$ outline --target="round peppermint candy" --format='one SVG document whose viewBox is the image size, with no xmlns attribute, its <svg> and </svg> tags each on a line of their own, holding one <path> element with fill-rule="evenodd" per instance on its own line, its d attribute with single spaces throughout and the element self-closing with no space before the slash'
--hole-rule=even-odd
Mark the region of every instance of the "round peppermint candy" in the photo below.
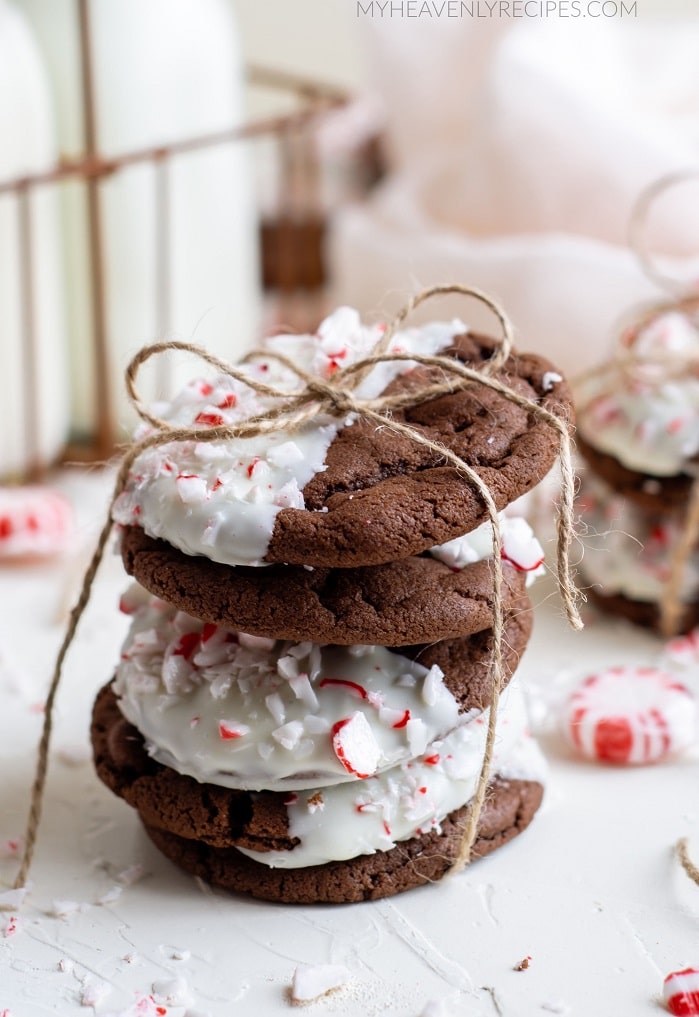
<svg viewBox="0 0 699 1017">
<path fill-rule="evenodd" d="M 0 487 L 0 559 L 43 557 L 59 554 L 66 549 L 73 527 L 73 513 L 70 503 L 57 491 L 41 486 Z"/>
<path fill-rule="evenodd" d="M 681 971 L 671 973 L 664 979 L 663 994 L 664 1000 L 670 1013 L 679 1017 L 691 1017 L 691 1015 L 699 1015 L 699 970 L 692 968 L 688 968 Z"/>
<path fill-rule="evenodd" d="M 562 719 L 565 734 L 577 751 L 588 758 L 611 764 L 647 764 L 657 762 L 669 755 L 687 748 L 694 741 L 696 708 L 694 697 L 686 687 L 670 675 L 650 667 L 616 667 L 588 676 L 574 690 L 567 701 Z"/>
</svg>

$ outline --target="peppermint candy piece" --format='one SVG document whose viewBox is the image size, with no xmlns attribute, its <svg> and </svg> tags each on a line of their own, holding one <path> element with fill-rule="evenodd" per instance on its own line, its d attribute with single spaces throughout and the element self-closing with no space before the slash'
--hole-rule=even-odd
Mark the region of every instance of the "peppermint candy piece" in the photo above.
<svg viewBox="0 0 699 1017">
<path fill-rule="evenodd" d="M 339 721 L 332 727 L 332 743 L 334 752 L 341 763 L 348 772 L 360 779 L 365 779 L 375 773 L 379 764 L 381 753 L 368 721 L 363 713 L 357 711 L 349 717 Z"/>
<path fill-rule="evenodd" d="M 296 1004 L 306 1004 L 314 1001 L 342 987 L 352 979 L 351 971 L 343 965 L 327 964 L 310 965 L 302 964 L 295 969 L 291 991 L 292 1002 Z"/>
<path fill-rule="evenodd" d="M 617 667 L 591 675 L 582 681 L 567 700 L 562 718 L 564 732 L 574 747 L 585 757 L 603 762 L 623 765 L 653 763 L 688 747 L 694 741 L 696 708 L 694 697 L 686 687 L 670 675 L 649 667 Z"/>
<path fill-rule="evenodd" d="M 0 488 L 0 558 L 21 558 L 46 557 L 59 554 L 67 548 L 74 526 L 73 510 L 69 502 L 58 492 L 46 487 L 36 486 Z"/>
<path fill-rule="evenodd" d="M 669 666 L 677 665 L 683 667 L 693 667 L 699 663 L 699 628 L 694 628 L 687 634 L 673 638 L 665 645 L 665 654 Z"/>
<path fill-rule="evenodd" d="M 688 968 L 681 971 L 671 973 L 664 979 L 663 997 L 669 1012 L 677 1017 L 691 1017 L 691 1015 L 699 1015 L 699 969 Z"/>
</svg>

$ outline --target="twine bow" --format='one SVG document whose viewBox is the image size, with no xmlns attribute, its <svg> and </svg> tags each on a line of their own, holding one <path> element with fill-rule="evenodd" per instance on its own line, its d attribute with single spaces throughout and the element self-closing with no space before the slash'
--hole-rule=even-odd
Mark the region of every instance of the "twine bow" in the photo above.
<svg viewBox="0 0 699 1017">
<path fill-rule="evenodd" d="M 575 629 L 583 628 L 577 609 L 577 592 L 571 573 L 568 550 L 574 534 L 573 523 L 574 478 L 568 421 L 513 390 L 493 376 L 503 368 L 512 350 L 512 330 L 508 318 L 494 301 L 478 290 L 456 285 L 432 287 L 414 296 L 387 327 L 373 354 L 336 372 L 330 380 L 322 380 L 308 373 L 284 355 L 267 350 L 252 350 L 242 363 L 260 356 L 277 361 L 296 375 L 303 387 L 287 391 L 252 377 L 197 346 L 182 342 L 164 342 L 145 347 L 136 354 L 125 371 L 128 394 L 139 416 L 155 429 L 126 450 L 120 463 L 109 509 L 60 648 L 48 694 L 25 838 L 24 852 L 15 887 L 24 886 L 30 869 L 39 827 L 46 777 L 55 700 L 60 683 L 64 661 L 85 608 L 111 529 L 113 504 L 127 486 L 130 470 L 138 456 L 149 448 L 182 441 L 209 442 L 248 438 L 281 431 L 292 432 L 323 415 L 339 418 L 354 414 L 405 436 L 447 460 L 479 492 L 492 526 L 493 562 L 493 647 L 491 670 L 492 695 L 484 755 L 477 786 L 453 870 L 459 870 L 469 861 L 490 775 L 499 698 L 504 681 L 502 652 L 504 633 L 501 550 L 502 546 L 497 507 L 488 487 L 472 467 L 444 445 L 425 437 L 420 431 L 391 417 L 392 411 L 479 384 L 489 388 L 551 427 L 558 437 L 562 480 L 557 526 L 559 588 L 569 623 Z M 231 425 L 179 427 L 152 414 L 142 402 L 135 383 L 140 369 L 147 360 L 169 350 L 190 352 L 222 373 L 252 388 L 258 395 L 276 400 L 270 409 Z M 449 357 L 389 352 L 390 341 L 401 324 L 423 301 L 441 294 L 459 294 L 474 298 L 489 308 L 501 323 L 502 339 L 491 357 L 475 370 Z M 405 361 L 442 369 L 444 380 L 424 385 L 416 391 L 363 399 L 357 392 L 363 380 L 377 363 Z"/>
</svg>

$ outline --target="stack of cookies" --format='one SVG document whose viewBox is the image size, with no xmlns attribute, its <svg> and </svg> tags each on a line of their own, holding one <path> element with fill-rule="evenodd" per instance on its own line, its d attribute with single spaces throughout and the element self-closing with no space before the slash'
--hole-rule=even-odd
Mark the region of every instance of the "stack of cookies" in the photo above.
<svg viewBox="0 0 699 1017">
<path fill-rule="evenodd" d="M 581 382 L 578 393 L 578 446 L 590 467 L 584 475 L 578 505 L 588 529 L 581 569 L 595 600 L 605 610 L 646 627 L 661 628 L 661 604 L 671 578 L 673 555 L 683 530 L 691 487 L 697 476 L 699 456 L 699 320 L 695 301 L 649 315 L 624 334 L 621 355 Z M 699 555 L 695 550 L 684 561 L 681 594 L 682 608 L 676 627 L 683 632 L 699 624 Z"/>
<path fill-rule="evenodd" d="M 114 681 L 101 690 L 94 707 L 93 740 L 97 770 L 104 783 L 137 810 L 150 838 L 176 865 L 224 888 L 284 902 L 346 902 L 387 896 L 441 877 L 457 858 L 483 758 L 492 685 L 493 585 L 491 526 L 477 491 L 433 449 L 353 415 L 341 421 L 328 415 L 295 429 L 242 440 L 167 443 L 140 453 L 114 510 L 125 567 L 136 581 L 120 605 L 133 618 Z M 556 436 L 546 424 L 490 388 L 474 386 L 394 412 L 423 436 L 444 444 L 477 470 L 502 510 L 544 478 L 557 454 Z M 527 827 L 542 798 L 543 759 L 528 733 L 522 694 L 513 681 L 502 694 L 491 782 L 472 855 L 485 855 Z M 246 375 L 288 390 L 299 387 L 299 378 L 273 355 L 279 352 L 322 379 L 372 352 L 382 328 L 362 326 L 357 313 L 341 307 L 313 335 L 273 337 L 245 364 Z M 501 515 L 503 542 L 504 671 L 509 683 L 529 638 L 532 617 L 525 587 L 542 568 L 542 549 L 524 519 Z M 208 427 L 240 421 L 269 408 L 271 398 L 224 374 L 192 383 L 157 414 L 177 425 Z M 498 344 L 453 321 L 395 333 L 392 352 L 445 355 L 475 366 L 484 364 Z M 512 355 L 497 377 L 521 395 L 554 412 L 570 413 L 570 391 L 551 365 L 535 355 Z M 403 360 L 373 367 L 357 392 L 362 396 L 415 391 L 443 377 L 442 371 Z"/>
</svg>

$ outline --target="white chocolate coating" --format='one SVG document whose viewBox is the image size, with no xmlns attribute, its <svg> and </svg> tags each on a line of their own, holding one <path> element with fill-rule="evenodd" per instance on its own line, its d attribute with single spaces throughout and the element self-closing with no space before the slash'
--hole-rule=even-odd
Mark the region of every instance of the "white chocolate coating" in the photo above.
<svg viewBox="0 0 699 1017">
<path fill-rule="evenodd" d="M 632 599 L 647 602 L 659 602 L 670 575 L 672 549 L 680 535 L 680 527 L 672 516 L 661 518 L 651 516 L 617 494 L 587 471 L 576 503 L 588 530 L 583 538 L 584 552 L 580 567 L 586 582 L 596 586 L 601 594 L 622 594 Z M 693 600 L 699 591 L 699 553 L 695 552 L 689 558 L 684 572 L 681 596 L 684 601 Z"/>
<path fill-rule="evenodd" d="M 118 524 L 139 524 L 150 536 L 163 538 L 182 551 L 232 565 L 263 565 L 277 515 L 282 508 L 304 509 L 303 489 L 313 476 L 324 469 L 327 450 L 340 429 L 353 421 L 351 416 L 343 421 L 327 417 L 290 433 L 278 432 L 254 438 L 221 442 L 186 442 L 169 444 L 144 451 L 134 463 L 127 486 L 114 506 L 113 517 Z M 356 311 L 341 307 L 322 323 L 316 335 L 281 335 L 265 340 L 264 349 L 285 355 L 302 368 L 323 379 L 370 354 L 382 334 L 381 326 L 363 326 Z M 260 396 L 242 383 L 220 374 L 208 381 L 194 380 L 170 403 L 153 407 L 158 416 L 179 426 L 233 424 L 272 407 L 274 399 Z M 461 321 L 456 320 L 398 332 L 390 343 L 391 351 L 435 355 L 449 346 L 455 336 L 468 330 Z M 293 372 L 272 359 L 257 358 L 241 368 L 249 376 L 288 391 L 298 391 L 302 384 Z M 377 365 L 357 388 L 358 395 L 370 398 L 379 395 L 392 379 L 414 366 L 409 360 Z"/>
<path fill-rule="evenodd" d="M 523 517 L 508 517 L 502 513 L 498 516 L 502 541 L 502 558 L 519 571 L 527 572 L 526 585 L 531 586 L 538 576 L 545 572 L 544 561 L 544 552 L 531 527 Z M 431 549 L 430 553 L 454 569 L 462 569 L 469 564 L 492 557 L 492 524 L 487 521 L 471 532 Z"/>
<path fill-rule="evenodd" d="M 270 867 L 297 868 L 389 850 L 401 841 L 438 828 L 449 813 L 467 803 L 475 793 L 483 757 L 488 720 L 488 712 L 456 729 L 444 739 L 433 742 L 420 757 L 357 784 L 338 785 L 292 796 L 287 804 L 290 836 L 300 838 L 300 843 L 291 850 L 261 852 L 238 848 L 246 855 Z M 545 781 L 546 765 L 536 744 L 527 732 L 527 720 L 522 692 L 512 684 L 503 695 L 491 772 L 509 778 Z"/>
<path fill-rule="evenodd" d="M 691 461 L 699 451 L 699 369 L 688 368 L 681 377 L 662 380 L 661 368 L 649 362 L 626 374 L 620 370 L 584 381 L 578 389 L 578 427 L 588 443 L 595 448 L 611 455 L 629 469 L 661 477 L 696 472 L 696 463 Z M 634 354 L 661 358 L 663 354 L 699 357 L 699 331 L 685 314 L 669 311 L 657 317 L 631 337 Z"/>
<path fill-rule="evenodd" d="M 375 646 L 340 647 L 277 641 L 235 633 L 198 621 L 135 587 L 121 605 L 135 617 L 123 647 L 115 684 L 121 710 L 143 735 L 150 753 L 156 760 L 200 781 L 247 789 L 299 789 L 359 779 L 422 753 L 427 744 L 465 721 L 437 666 L 429 669 L 397 653 Z"/>
</svg>

